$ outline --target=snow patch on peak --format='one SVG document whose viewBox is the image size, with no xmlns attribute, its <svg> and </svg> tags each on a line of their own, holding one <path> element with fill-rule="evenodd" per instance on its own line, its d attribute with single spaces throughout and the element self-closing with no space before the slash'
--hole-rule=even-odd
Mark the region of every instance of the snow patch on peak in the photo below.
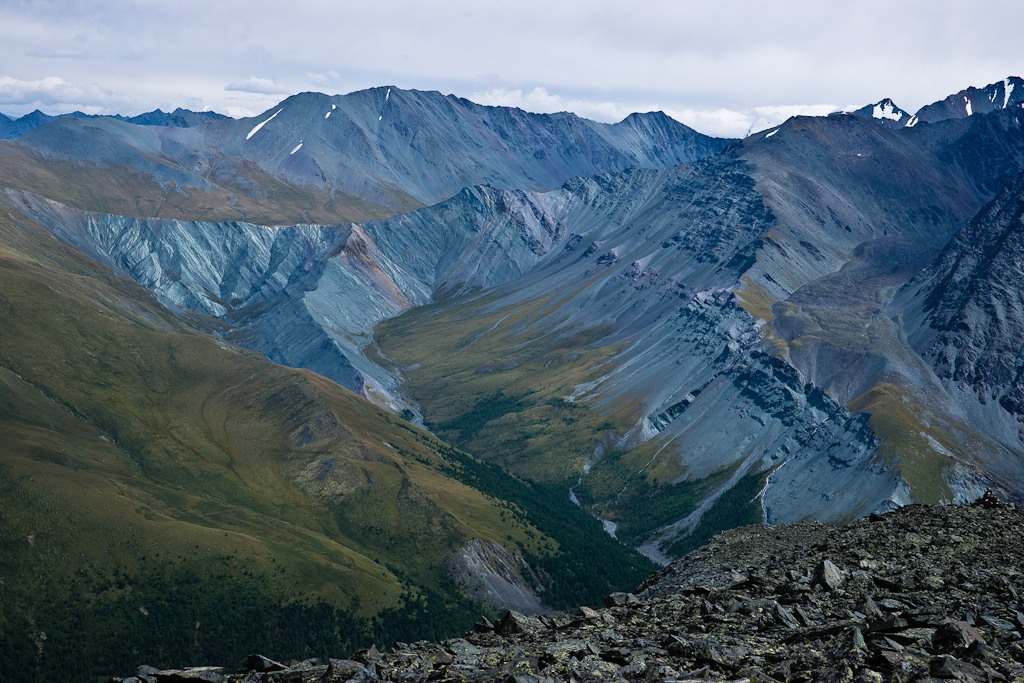
<svg viewBox="0 0 1024 683">
<path fill-rule="evenodd" d="M 906 127 L 914 127 L 919 121 L 918 116 L 915 114 L 916 115 L 912 116 L 906 125 Z"/>
<path fill-rule="evenodd" d="M 326 113 L 324 118 L 328 120 L 332 112 L 331 111 L 327 111 Z"/>
<path fill-rule="evenodd" d="M 781 127 L 780 127 L 768 133 L 765 137 L 765 139 L 767 139 L 778 133 L 781 129 Z"/>
<path fill-rule="evenodd" d="M 290 155 L 294 155 L 296 153 L 301 149 L 303 145 L 303 141 L 301 141 L 291 150 Z"/>
<path fill-rule="evenodd" d="M 279 110 L 269 117 L 263 121 L 254 126 L 246 136 L 246 140 L 249 140 L 267 124 L 283 111 L 283 109 L 279 109 Z"/>
<path fill-rule="evenodd" d="M 1004 94 L 1003 109 L 1007 108 L 1011 95 L 1014 89 L 1015 85 L 1009 78 L 1004 79 Z"/>
<path fill-rule="evenodd" d="M 874 119 L 887 119 L 897 121 L 901 120 L 905 114 L 890 100 L 886 99 L 881 101 L 873 106 L 872 115 Z"/>
<path fill-rule="evenodd" d="M 965 108 L 967 116 L 971 116 L 973 113 L 972 105 L 968 97 L 966 95 L 964 96 Z"/>
<path fill-rule="evenodd" d="M 387 90 L 385 98 L 385 102 L 387 102 L 390 96 L 391 90 L 390 86 Z"/>
</svg>

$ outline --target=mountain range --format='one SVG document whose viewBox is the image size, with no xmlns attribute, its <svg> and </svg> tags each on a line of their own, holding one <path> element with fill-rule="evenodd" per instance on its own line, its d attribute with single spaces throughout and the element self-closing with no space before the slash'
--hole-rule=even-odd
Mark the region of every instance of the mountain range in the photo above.
<svg viewBox="0 0 1024 683">
<path fill-rule="evenodd" d="M 117 634 L 134 633 L 130 648 L 166 647 L 166 666 L 193 655 L 221 661 L 242 645 L 217 637 L 266 604 L 323 612 L 329 633 L 285 627 L 266 635 L 289 653 L 315 651 L 346 628 L 351 640 L 423 636 L 414 614 L 449 614 L 451 631 L 481 603 L 537 611 L 629 588 L 651 565 L 677 558 L 722 529 L 753 522 L 844 521 L 911 503 L 973 500 L 989 488 L 1014 501 L 1024 497 L 1021 303 L 1017 254 L 1024 211 L 1024 86 L 1016 77 L 956 94 L 909 115 L 889 100 L 827 117 L 798 117 L 740 141 L 708 138 L 659 113 L 632 115 L 616 125 L 479 105 L 451 96 L 386 87 L 336 97 L 304 92 L 247 121 L 176 111 L 136 119 L 61 116 L 0 143 L 2 365 L 5 445 L 0 570 L 12 609 L 3 623 L 4 643 L 49 672 L 69 655 L 67 618 L 33 600 L 42 593 Z M 144 619 L 168 594 L 212 626 L 193 641 L 185 637 L 190 616 L 156 636 Z M 191 576 L 211 576 L 207 594 L 256 596 L 215 617 Z M 127 660 L 127 650 L 96 662 L 109 673 Z"/>
</svg>

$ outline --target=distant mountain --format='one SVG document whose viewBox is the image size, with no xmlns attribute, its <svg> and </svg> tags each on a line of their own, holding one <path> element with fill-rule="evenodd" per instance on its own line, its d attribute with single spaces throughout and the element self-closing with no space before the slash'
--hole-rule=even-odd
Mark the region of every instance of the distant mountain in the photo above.
<svg viewBox="0 0 1024 683">
<path fill-rule="evenodd" d="M 856 117 L 795 118 L 769 136 L 754 136 L 723 154 L 686 169 L 615 175 L 581 181 L 529 201 L 462 196 L 461 218 L 452 202 L 393 220 L 378 242 L 431 233 L 422 218 L 441 226 L 521 226 L 525 244 L 535 245 L 538 262 L 523 275 L 476 294 L 477 270 L 468 271 L 464 294 L 448 279 L 442 300 L 379 324 L 373 335 L 435 431 L 475 452 L 487 453 L 512 470 L 563 478 L 582 471 L 575 496 L 615 525 L 617 537 L 656 557 L 683 553 L 721 524 L 813 518 L 843 519 L 911 500 L 970 500 L 988 485 L 1022 491 L 1017 441 L 971 435 L 970 421 L 915 386 L 931 386 L 930 373 L 884 311 L 896 288 L 916 275 L 1013 172 L 1024 167 L 1024 133 L 1008 112 L 996 120 L 952 121 L 923 130 L 882 126 Z M 902 407 L 904 399 L 929 406 L 931 418 Z M 469 268 L 493 262 L 476 256 L 463 261 Z"/>
<path fill-rule="evenodd" d="M 16 119 L 4 116 L 0 121 L 0 139 L 13 139 L 39 128 L 58 118 L 89 118 L 85 113 L 77 112 L 55 116 L 48 115 L 37 109 L 30 113 Z"/>
<path fill-rule="evenodd" d="M 225 119 L 230 117 L 211 111 L 197 112 L 177 107 L 173 112 L 168 113 L 158 109 L 131 117 L 114 117 L 138 125 L 163 126 L 168 127 L 187 128 L 204 124 L 213 121 Z"/>
<path fill-rule="evenodd" d="M 152 288 L 167 303 L 218 317 L 230 326 L 224 333 L 280 362 L 314 369 L 392 409 L 417 412 L 437 433 L 522 475 L 559 481 L 582 474 L 574 495 L 592 510 L 619 524 L 618 537 L 660 559 L 679 554 L 723 523 L 844 518 L 914 500 L 969 499 L 982 486 L 1018 491 L 1014 442 L 993 434 L 966 445 L 971 422 L 926 391 L 936 380 L 885 310 L 895 291 L 919 272 L 996 191 L 1024 167 L 1024 132 L 1009 111 L 917 128 L 881 126 L 859 117 L 797 118 L 706 160 L 671 169 L 634 170 L 574 180 L 548 193 L 475 186 L 444 202 L 388 220 L 348 226 L 270 229 L 252 225 L 157 221 L 69 211 L 23 195 L 20 205 L 62 238 Z M 916 412 L 900 413 L 903 397 L 933 411 L 930 428 Z M 653 497 L 664 508 L 656 515 L 646 505 Z M 750 490 L 745 506 L 729 498 Z"/>
<path fill-rule="evenodd" d="M 239 120 L 207 117 L 203 125 L 183 128 L 160 124 L 161 112 L 142 116 L 158 125 L 140 126 L 109 118 L 74 120 L 63 118 L 27 133 L 0 150 L 0 183 L 39 193 L 78 208 L 140 215 L 209 220 L 238 219 L 265 223 L 332 222 L 383 217 L 449 198 L 464 187 L 484 183 L 503 188 L 554 189 L 570 178 L 632 168 L 665 168 L 707 157 L 723 149 L 730 141 L 704 136 L 660 113 L 636 114 L 615 125 L 592 122 L 567 113 L 543 115 L 502 107 L 485 107 L 454 96 L 384 87 L 337 96 L 308 93 L 293 96 L 256 118 Z M 59 183 L 48 169 L 60 165 Z M 186 124 L 201 115 L 180 115 Z M 139 208 L 125 209 L 126 199 Z"/>
<path fill-rule="evenodd" d="M 195 126 L 209 121 L 229 118 L 214 112 L 195 112 L 179 108 L 168 114 L 158 109 L 151 112 L 129 117 L 114 115 L 113 118 L 138 125 L 150 125 L 185 128 Z M 89 115 L 79 112 L 57 115 L 48 115 L 36 110 L 15 120 L 0 113 L 0 139 L 14 139 L 44 126 L 57 119 L 66 118 L 77 119 L 106 118 L 98 115 Z"/>
<path fill-rule="evenodd" d="M 704 136 L 660 113 L 634 115 L 617 124 L 601 124 L 570 114 L 534 114 L 511 108 L 482 106 L 457 97 L 436 93 L 382 87 L 334 97 L 308 92 L 287 99 L 256 118 L 222 123 L 209 129 L 204 144 L 224 155 L 252 160 L 270 174 L 293 183 L 329 186 L 387 206 L 397 190 L 422 205 L 444 200 L 468 185 L 485 183 L 499 188 L 552 189 L 571 177 L 632 168 L 663 168 L 700 159 L 720 151 L 729 141 Z"/>
<path fill-rule="evenodd" d="M 878 120 L 895 127 L 900 127 L 905 125 L 910 118 L 909 114 L 901 109 L 888 97 L 874 104 L 865 106 L 850 113 L 854 115 L 863 118 L 870 118 Z"/>
<path fill-rule="evenodd" d="M 1020 108 L 1024 103 L 1024 81 L 1020 77 L 1012 76 L 982 88 L 970 87 L 934 103 L 921 108 L 906 124 L 911 127 L 922 122 L 930 123 L 955 118 L 962 118 L 977 114 L 982 114 L 1009 108 Z"/>
</svg>

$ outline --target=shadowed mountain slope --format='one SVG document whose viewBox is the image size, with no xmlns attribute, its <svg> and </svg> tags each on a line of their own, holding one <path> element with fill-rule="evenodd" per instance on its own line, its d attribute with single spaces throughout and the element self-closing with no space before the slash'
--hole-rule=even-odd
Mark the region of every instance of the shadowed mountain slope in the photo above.
<svg viewBox="0 0 1024 683">
<path fill-rule="evenodd" d="M 550 192 L 542 204 L 561 208 L 549 231 L 559 237 L 535 269 L 499 288 L 414 310 L 377 328 L 378 343 L 398 362 L 409 388 L 438 432 L 527 472 L 547 464 L 548 477 L 584 470 L 580 499 L 618 525 L 618 535 L 651 551 L 685 548 L 670 539 L 695 533 L 709 511 L 744 508 L 723 496 L 745 482 L 748 514 L 770 521 L 854 516 L 874 507 L 907 501 L 973 498 L 988 484 L 1020 494 L 1020 444 L 981 433 L 961 411 L 950 411 L 927 364 L 906 341 L 887 303 L 1022 165 L 1024 144 L 1019 123 L 1010 111 L 915 130 L 887 129 L 854 117 L 798 119 L 689 170 L 657 173 L 633 185 L 622 177 L 581 182 L 572 197 Z M 560 399 L 598 414 L 588 424 L 559 428 Z M 507 433 L 531 438 L 502 447 Z M 543 458 L 552 446 L 561 459 Z M 467 396 L 480 408 L 465 411 Z M 474 224 L 477 217 L 444 223 Z"/>
<path fill-rule="evenodd" d="M 957 410 L 982 431 L 1012 446 L 1024 439 L 1021 425 L 1024 406 L 1021 391 L 1021 376 L 1024 371 L 1024 323 L 1020 291 L 1022 236 L 1024 228 L 1024 176 L 1018 176 L 960 232 L 953 238 L 933 264 L 906 286 L 898 300 L 905 313 L 910 343 L 926 359 Z M 1016 470 L 1003 471 L 1007 481 L 1016 476 Z"/>
<path fill-rule="evenodd" d="M 1024 103 L 1024 79 L 1012 76 L 982 88 L 970 87 L 936 102 L 921 108 L 907 123 L 908 127 L 921 123 L 929 123 L 951 119 L 968 117 L 977 114 L 983 114 L 1006 109 L 1020 109 Z"/>
</svg>

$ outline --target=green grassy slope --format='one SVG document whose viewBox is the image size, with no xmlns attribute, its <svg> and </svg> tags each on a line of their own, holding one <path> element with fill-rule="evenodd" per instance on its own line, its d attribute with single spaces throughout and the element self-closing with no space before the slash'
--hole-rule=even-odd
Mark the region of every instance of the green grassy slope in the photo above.
<svg viewBox="0 0 1024 683">
<path fill-rule="evenodd" d="M 282 225 L 301 223 L 334 223 L 355 222 L 390 217 L 394 211 L 332 189 L 293 185 L 271 176 L 253 163 L 233 162 L 222 168 L 210 168 L 201 180 L 195 175 L 196 186 L 183 187 L 172 181 L 163 181 L 138 169 L 121 165 L 98 166 L 91 163 L 44 157 L 13 142 L 0 140 L 0 185 L 29 191 L 80 209 L 126 215 L 209 221 L 242 220 L 259 224 Z M 413 199 L 396 194 L 395 205 L 411 210 L 420 206 Z M 168 160 L 156 160 L 173 173 L 192 174 L 192 169 L 179 168 Z"/>
<path fill-rule="evenodd" d="M 285 657 L 344 653 L 360 643 L 447 634 L 465 627 L 474 610 L 447 577 L 447 556 L 470 538 L 489 538 L 542 558 L 559 547 L 527 521 L 521 509 L 457 480 L 470 458 L 312 373 L 280 367 L 186 327 L 158 305 L 149 294 L 58 243 L 23 218 L 0 207 L 0 605 L 0 680 L 44 680 L 74 660 L 83 676 L 122 672 L 143 660 L 160 666 L 240 657 L 255 649 Z"/>
<path fill-rule="evenodd" d="M 580 474 L 587 459 L 610 432 L 626 429 L 633 422 L 635 406 L 605 407 L 600 415 L 583 404 L 563 400 L 577 385 L 597 379 L 612 369 L 619 348 L 602 340 L 610 331 L 602 328 L 550 333 L 538 337 L 532 326 L 542 320 L 547 330 L 558 328 L 552 321 L 564 293 L 492 310 L 496 294 L 487 294 L 440 302 L 412 310 L 378 325 L 373 336 L 385 357 L 380 360 L 396 362 L 407 379 L 406 389 L 421 403 L 425 418 L 438 435 L 514 472 L 541 481 L 564 481 Z"/>
</svg>

